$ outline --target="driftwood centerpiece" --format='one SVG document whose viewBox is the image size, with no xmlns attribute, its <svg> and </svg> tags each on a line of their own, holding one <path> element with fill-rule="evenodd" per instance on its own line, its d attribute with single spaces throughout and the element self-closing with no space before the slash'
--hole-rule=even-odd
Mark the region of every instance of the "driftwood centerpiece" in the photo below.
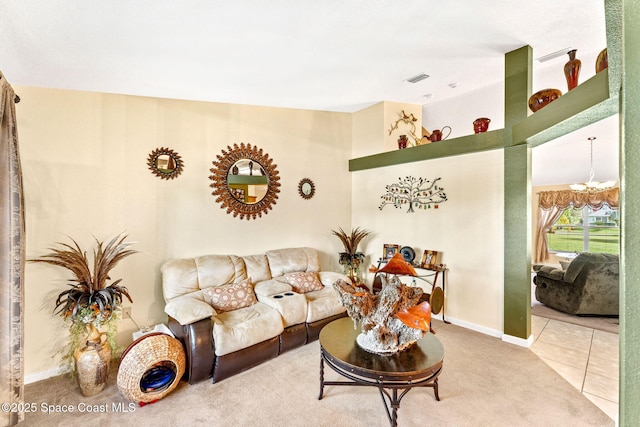
<svg viewBox="0 0 640 427">
<path fill-rule="evenodd" d="M 382 291 L 376 295 L 363 288 L 355 286 L 339 279 L 334 285 L 348 314 L 356 323 L 360 322 L 362 332 L 357 338 L 357 342 L 364 350 L 379 354 L 392 354 L 407 348 L 425 335 L 430 329 L 431 310 L 429 305 L 426 301 L 418 305 L 419 300 L 423 293 L 422 288 L 408 286 L 400 282 L 397 276 L 391 276 L 388 281 L 386 275 L 382 275 Z M 409 274 L 416 275 L 415 270 L 403 259 L 396 259 L 397 254 L 380 272 L 395 274 Z"/>
</svg>

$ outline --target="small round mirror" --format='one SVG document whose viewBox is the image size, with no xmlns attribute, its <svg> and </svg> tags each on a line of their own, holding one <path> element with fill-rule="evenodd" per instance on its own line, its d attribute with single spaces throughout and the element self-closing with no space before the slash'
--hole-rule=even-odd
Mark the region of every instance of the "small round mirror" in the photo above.
<svg viewBox="0 0 640 427">
<path fill-rule="evenodd" d="M 308 178 L 303 178 L 299 183 L 298 187 L 298 191 L 300 195 L 303 199 L 309 199 L 313 197 L 315 193 L 315 186 L 312 180 Z"/>
<path fill-rule="evenodd" d="M 169 148 L 158 148 L 149 155 L 147 163 L 151 172 L 162 179 L 173 179 L 181 173 L 183 169 L 183 162 L 178 154 Z"/>
</svg>

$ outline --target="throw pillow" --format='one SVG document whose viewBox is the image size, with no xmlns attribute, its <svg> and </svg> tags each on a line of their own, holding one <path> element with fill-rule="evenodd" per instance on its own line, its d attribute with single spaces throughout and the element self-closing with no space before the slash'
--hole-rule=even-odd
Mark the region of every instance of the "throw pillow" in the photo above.
<svg viewBox="0 0 640 427">
<path fill-rule="evenodd" d="M 229 311 L 253 305 L 258 302 L 255 295 L 250 278 L 241 282 L 217 286 L 203 289 L 203 293 L 205 294 L 207 301 L 215 310 L 220 312 Z"/>
<path fill-rule="evenodd" d="M 317 290 L 323 289 L 323 286 L 321 282 L 317 273 L 313 272 L 299 272 L 297 273 L 291 273 L 287 274 L 285 278 L 288 284 L 291 285 L 294 291 L 300 293 L 305 293 Z"/>
</svg>

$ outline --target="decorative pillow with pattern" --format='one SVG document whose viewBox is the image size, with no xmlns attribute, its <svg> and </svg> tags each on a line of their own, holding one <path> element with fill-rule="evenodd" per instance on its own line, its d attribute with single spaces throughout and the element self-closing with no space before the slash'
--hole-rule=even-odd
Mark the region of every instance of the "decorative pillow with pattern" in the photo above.
<svg viewBox="0 0 640 427">
<path fill-rule="evenodd" d="M 305 293 L 317 290 L 323 289 L 323 286 L 316 272 L 299 272 L 297 273 L 290 273 L 285 276 L 285 278 L 288 284 L 291 285 L 294 291 L 300 293 Z"/>
<path fill-rule="evenodd" d="M 249 278 L 241 282 L 212 287 L 203 289 L 207 302 L 218 312 L 230 311 L 256 304 L 257 300 Z"/>
</svg>

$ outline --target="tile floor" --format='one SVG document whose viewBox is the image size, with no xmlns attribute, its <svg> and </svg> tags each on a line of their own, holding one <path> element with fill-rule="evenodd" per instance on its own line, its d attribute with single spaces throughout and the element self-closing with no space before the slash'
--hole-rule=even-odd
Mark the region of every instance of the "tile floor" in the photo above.
<svg viewBox="0 0 640 427">
<path fill-rule="evenodd" d="M 531 350 L 597 406 L 617 423 L 618 413 L 619 353 L 619 338 L 618 334 L 593 329 L 541 317 L 533 315 L 532 320 L 532 332 L 534 340 Z"/>
</svg>

